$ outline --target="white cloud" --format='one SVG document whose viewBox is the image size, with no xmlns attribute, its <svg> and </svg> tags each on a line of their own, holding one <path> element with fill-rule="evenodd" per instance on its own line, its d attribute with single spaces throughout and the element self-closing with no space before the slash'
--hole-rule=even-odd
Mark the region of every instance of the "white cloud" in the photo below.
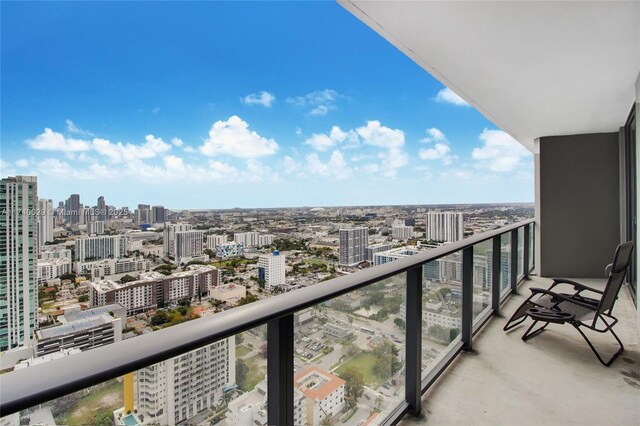
<svg viewBox="0 0 640 426">
<path fill-rule="evenodd" d="M 520 167 L 524 159 L 531 157 L 531 153 L 505 132 L 500 130 L 491 130 L 485 129 L 478 138 L 482 141 L 483 146 L 472 151 L 472 158 L 477 161 L 477 166 L 481 168 L 485 168 L 495 172 L 508 172 L 516 169 Z"/>
<path fill-rule="evenodd" d="M 339 150 L 334 150 L 328 162 L 325 163 L 321 161 L 317 153 L 314 152 L 306 156 L 306 167 L 309 173 L 325 177 L 336 179 L 344 179 L 350 177 L 352 172 L 343 155 Z"/>
<path fill-rule="evenodd" d="M 171 145 L 164 142 L 161 138 L 157 138 L 150 134 L 145 136 L 145 143 L 141 145 L 129 144 L 131 143 L 124 144 L 121 142 L 113 143 L 108 140 L 96 138 L 91 142 L 91 148 L 100 154 L 108 158 L 113 163 L 129 162 L 138 159 L 142 159 L 153 158 L 161 154 L 165 153 L 171 149 Z"/>
<path fill-rule="evenodd" d="M 66 128 L 67 132 L 80 135 L 93 137 L 94 136 L 95 136 L 92 132 L 85 130 L 76 125 L 72 120 L 68 119 L 64 122 L 66 122 Z"/>
<path fill-rule="evenodd" d="M 420 142 L 425 143 L 430 143 L 436 141 L 446 141 L 446 138 L 443 132 L 436 128 L 431 128 L 426 130 L 427 136 L 424 138 L 420 140 Z"/>
<path fill-rule="evenodd" d="M 2 177 L 11 176 L 16 174 L 16 171 L 13 165 L 1 159 L 0 160 L 0 174 Z"/>
<path fill-rule="evenodd" d="M 225 163 L 218 161 L 211 160 L 208 164 L 209 168 L 210 175 L 215 178 L 221 178 L 225 177 L 228 178 L 233 178 L 239 174 L 239 170 L 232 166 L 227 163 Z"/>
<path fill-rule="evenodd" d="M 248 105 L 261 105 L 268 108 L 271 107 L 276 98 L 274 95 L 266 91 L 261 91 L 259 92 L 250 94 L 241 99 L 241 102 Z"/>
<path fill-rule="evenodd" d="M 292 174 L 297 173 L 301 170 L 301 166 L 299 163 L 289 156 L 285 156 L 282 161 L 281 164 L 282 170 L 283 170 L 285 174 Z"/>
<path fill-rule="evenodd" d="M 458 106 L 463 106 L 468 107 L 469 105 L 465 100 L 448 88 L 444 88 L 437 93 L 436 100 L 440 102 L 452 104 Z"/>
<path fill-rule="evenodd" d="M 332 89 L 323 89 L 325 90 L 315 91 L 302 96 L 292 97 L 287 98 L 286 102 L 295 106 L 309 108 L 309 115 L 316 116 L 325 116 L 329 111 L 337 109 L 337 102 L 345 96 Z"/>
<path fill-rule="evenodd" d="M 171 139 L 172 146 L 173 145 L 177 147 L 183 147 L 184 143 L 182 139 L 175 137 Z"/>
<path fill-rule="evenodd" d="M 347 142 L 348 147 L 352 147 L 358 144 L 358 135 L 352 130 L 345 132 L 338 126 L 333 126 L 329 134 L 314 134 L 305 141 L 304 143 L 311 146 L 318 151 L 325 151 L 342 142 Z"/>
<path fill-rule="evenodd" d="M 309 112 L 309 115 L 316 116 L 322 116 L 326 115 L 329 111 L 329 107 L 325 105 L 318 105 Z"/>
<path fill-rule="evenodd" d="M 257 132 L 249 130 L 248 124 L 239 117 L 234 115 L 225 121 L 216 121 L 209 131 L 209 137 L 199 149 L 204 154 L 210 156 L 221 155 L 225 154 L 237 157 L 246 158 L 255 158 L 274 154 L 278 150 L 279 146 L 274 139 L 268 139 L 259 135 Z"/>
<path fill-rule="evenodd" d="M 381 125 L 380 121 L 374 120 L 366 122 L 368 124 L 355 130 L 362 138 L 365 144 L 378 147 L 392 149 L 400 149 L 404 144 L 405 138 L 404 131 L 397 129 L 392 129 Z"/>
<path fill-rule="evenodd" d="M 448 141 L 444 133 L 440 130 L 434 127 L 426 130 L 427 136 L 419 141 L 419 142 L 430 144 L 435 142 L 433 147 L 421 149 L 419 151 L 419 157 L 424 160 L 441 160 L 444 165 L 449 165 L 458 157 L 451 155 L 451 149 Z"/>
<path fill-rule="evenodd" d="M 392 148 L 388 152 L 379 154 L 379 157 L 382 158 L 381 171 L 382 169 L 382 175 L 386 177 L 396 177 L 398 169 L 402 168 L 408 163 L 409 159 L 408 155 L 400 149 Z"/>
<path fill-rule="evenodd" d="M 448 145 L 441 143 L 436 143 L 433 148 L 424 149 L 420 149 L 419 153 L 419 157 L 424 160 L 442 160 L 445 165 L 451 164 L 452 158 L 450 155 L 450 148 Z"/>
<path fill-rule="evenodd" d="M 90 145 L 88 141 L 79 139 L 67 138 L 62 134 L 54 131 L 49 128 L 45 128 L 44 132 L 32 139 L 26 141 L 31 148 L 38 150 L 42 150 L 68 152 L 88 151 L 90 149 Z"/>
<path fill-rule="evenodd" d="M 16 167 L 25 168 L 29 166 L 29 162 L 25 159 L 20 159 L 15 162 Z"/>
</svg>

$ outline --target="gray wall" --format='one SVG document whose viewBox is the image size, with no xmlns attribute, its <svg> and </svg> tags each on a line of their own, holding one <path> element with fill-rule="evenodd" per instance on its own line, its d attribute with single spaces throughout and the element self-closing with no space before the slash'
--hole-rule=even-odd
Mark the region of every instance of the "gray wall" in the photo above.
<svg viewBox="0 0 640 426">
<path fill-rule="evenodd" d="M 618 132 L 608 133 L 545 137 L 539 140 L 539 154 L 536 159 L 538 214 L 540 246 L 540 276 L 585 277 L 604 277 L 604 266 L 611 262 L 620 237 L 619 152 Z"/>
</svg>

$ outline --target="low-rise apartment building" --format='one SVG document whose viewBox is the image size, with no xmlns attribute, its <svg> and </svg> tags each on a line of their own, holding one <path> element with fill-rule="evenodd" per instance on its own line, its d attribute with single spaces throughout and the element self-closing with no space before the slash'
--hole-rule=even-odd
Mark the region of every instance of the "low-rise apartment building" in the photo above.
<svg viewBox="0 0 640 426">
<path fill-rule="evenodd" d="M 154 271 L 141 274 L 138 280 L 125 283 L 109 280 L 96 280 L 85 283 L 90 287 L 89 298 L 91 307 L 114 303 L 121 303 L 127 310 L 128 315 L 133 315 L 154 309 L 174 305 L 180 300 L 186 298 L 192 300 L 207 296 L 211 288 L 217 286 L 220 281 L 220 271 L 216 268 L 203 265 L 191 265 L 184 271 L 178 272 L 167 276 Z"/>
</svg>

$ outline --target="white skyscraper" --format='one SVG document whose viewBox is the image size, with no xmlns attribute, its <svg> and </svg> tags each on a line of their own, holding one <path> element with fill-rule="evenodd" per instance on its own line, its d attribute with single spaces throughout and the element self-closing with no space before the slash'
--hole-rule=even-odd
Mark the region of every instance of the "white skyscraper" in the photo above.
<svg viewBox="0 0 640 426">
<path fill-rule="evenodd" d="M 451 212 L 429 211 L 426 216 L 426 239 L 438 241 L 451 242 L 462 240 L 464 235 L 463 219 L 462 213 Z"/>
<path fill-rule="evenodd" d="M 176 232 L 175 235 L 175 259 L 179 262 L 183 259 L 187 259 L 202 255 L 203 251 L 203 247 L 204 231 L 191 230 L 190 231 Z"/>
<path fill-rule="evenodd" d="M 285 256 L 280 254 L 276 249 L 272 254 L 260 256 L 258 262 L 258 279 L 264 281 L 266 290 L 271 291 L 274 287 L 285 284 Z"/>
<path fill-rule="evenodd" d="M 259 241 L 260 235 L 258 232 L 247 232 L 243 233 L 234 233 L 234 241 L 243 245 L 245 248 L 250 247 L 255 247 L 259 245 Z"/>
<path fill-rule="evenodd" d="M 88 224 L 87 225 L 87 231 L 89 234 L 100 235 L 104 234 L 105 230 L 104 223 L 103 221 L 95 221 Z"/>
<path fill-rule="evenodd" d="M 167 223 L 165 225 L 163 236 L 163 243 L 165 256 L 170 256 L 175 257 L 175 233 L 180 232 L 188 231 L 192 229 L 192 225 L 188 224 L 180 223 L 175 224 Z"/>
<path fill-rule="evenodd" d="M 38 303 L 36 259 L 37 255 L 37 221 L 34 212 L 38 209 L 37 190 L 37 178 L 33 176 L 4 177 L 0 182 L 0 252 L 0 351 L 5 351 L 31 341 L 36 325 L 36 315 Z"/>
<path fill-rule="evenodd" d="M 110 259 L 118 259 L 126 256 L 126 237 L 123 235 L 108 236 L 94 236 L 90 237 L 84 236 L 76 238 L 75 245 L 75 260 L 81 262 L 89 260 Z"/>
<path fill-rule="evenodd" d="M 46 242 L 51 242 L 54 240 L 53 233 L 54 224 L 52 200 L 42 199 L 38 201 L 37 223 L 38 221 L 38 243 L 40 247 L 45 245 Z"/>
<path fill-rule="evenodd" d="M 358 227 L 360 228 L 339 229 L 340 243 L 339 264 L 346 266 L 352 266 L 364 261 L 367 260 L 366 255 L 366 248 L 368 245 L 368 229 L 364 227 Z"/>
<path fill-rule="evenodd" d="M 193 417 L 198 413 L 219 404 L 223 396 L 223 388 L 235 383 L 235 336 L 228 338 L 203 347 L 179 356 L 139 370 L 136 375 L 136 403 L 138 415 L 142 414 L 145 423 L 167 425 L 172 426 Z"/>
<path fill-rule="evenodd" d="M 393 226 L 392 229 L 392 238 L 401 240 L 405 240 L 413 238 L 413 231 L 414 231 L 412 226 L 408 226 L 400 225 L 398 226 Z"/>
<path fill-rule="evenodd" d="M 213 250 L 215 250 L 217 246 L 225 244 L 227 241 L 227 236 L 225 235 L 208 235 L 207 238 L 207 248 Z"/>
</svg>

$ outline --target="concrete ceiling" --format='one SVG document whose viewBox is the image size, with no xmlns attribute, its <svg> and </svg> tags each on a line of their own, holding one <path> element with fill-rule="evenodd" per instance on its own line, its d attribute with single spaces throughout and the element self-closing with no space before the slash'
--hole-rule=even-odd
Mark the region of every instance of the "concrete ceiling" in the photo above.
<svg viewBox="0 0 640 426">
<path fill-rule="evenodd" d="M 432 75 L 529 149 L 533 151 L 534 139 L 545 136 L 616 131 L 623 125 L 634 102 L 634 85 L 640 71 L 640 2 L 535 2 L 513 1 L 509 2 L 379 1 L 337 0 L 341 5 L 406 54 Z"/>
</svg>

